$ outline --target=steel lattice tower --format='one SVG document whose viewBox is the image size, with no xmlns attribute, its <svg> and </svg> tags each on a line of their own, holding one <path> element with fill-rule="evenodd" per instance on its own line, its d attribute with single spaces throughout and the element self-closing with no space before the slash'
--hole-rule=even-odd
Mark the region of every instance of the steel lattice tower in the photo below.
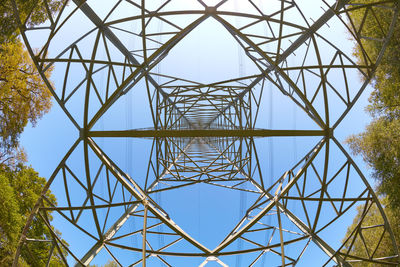
<svg viewBox="0 0 400 267">
<path fill-rule="evenodd" d="M 376 195 L 357 165 L 333 134 L 367 86 L 381 58 L 393 30 L 398 10 L 397 0 L 387 1 L 371 0 L 367 4 L 354 0 L 340 0 L 302 1 L 298 0 L 252 1 L 216 0 L 186 0 L 144 1 L 134 0 L 86 1 L 82 0 L 64 1 L 61 9 L 52 15 L 49 0 L 37 1 L 32 11 L 41 10 L 49 19 L 42 25 L 30 26 L 28 13 L 18 18 L 21 35 L 38 69 L 57 102 L 76 129 L 79 136 L 54 171 L 25 226 L 15 260 L 35 242 L 49 242 L 49 258 L 54 254 L 60 255 L 66 266 L 75 260 L 77 266 L 88 265 L 96 256 L 106 254 L 119 265 L 192 266 L 195 258 L 203 266 L 210 264 L 231 265 L 240 256 L 240 266 L 287 266 L 301 264 L 308 251 L 320 251 L 319 261 L 325 266 L 351 266 L 356 262 L 397 265 L 398 253 L 391 229 Z M 252 73 L 208 83 L 171 75 L 157 68 L 198 28 L 207 21 L 224 29 L 256 71 Z M 160 194 L 177 193 L 198 186 L 247 194 L 242 217 L 215 247 L 209 247 L 184 229 L 160 200 Z M 271 178 L 266 170 L 265 149 L 259 147 L 261 141 L 289 137 L 310 139 L 313 145 L 281 173 Z M 257 117 L 265 113 L 265 101 L 268 89 L 293 104 L 311 122 L 300 129 L 267 129 L 258 125 Z M 141 102 L 148 103 L 140 115 L 150 119 L 149 127 L 121 129 L 113 124 L 124 112 L 130 116 L 137 105 L 127 101 L 127 109 L 121 113 L 121 100 L 139 91 L 144 92 Z M 148 142 L 150 149 L 133 151 L 150 159 L 141 167 L 142 175 L 135 177 L 123 165 L 124 160 L 132 161 L 132 151 L 123 156 L 106 145 L 117 140 L 132 142 Z M 379 38 L 364 35 L 365 24 L 349 19 L 353 12 L 362 13 L 365 20 L 376 18 L 377 12 L 385 12 L 394 19 L 390 25 L 381 24 Z M 53 235 L 40 240 L 29 238 L 31 220 L 43 220 Z M 352 51 L 342 46 L 345 38 L 353 39 L 365 56 L 363 62 L 355 62 Z M 378 55 L 371 55 L 363 48 L 366 39 L 382 43 L 382 49 Z M 345 222 L 350 223 L 356 207 L 364 212 L 345 240 Z M 50 81 L 44 74 L 53 67 L 62 74 L 60 80 Z M 354 256 L 352 246 L 361 240 L 364 245 L 365 256 Z M 378 244 L 371 244 L 364 236 L 370 230 L 382 237 Z M 363 219 L 373 212 L 380 214 L 380 220 L 373 225 Z M 59 203 L 52 206 L 44 193 L 51 188 Z M 198 207 L 189 206 L 186 218 L 192 216 Z M 69 251 L 68 262 L 60 252 L 63 248 Z M 396 251 L 379 257 L 376 251 Z M 18 2 L 14 2 L 14 11 L 19 16 Z M 363 84 L 350 78 L 362 76 Z M 107 115 L 113 108 L 118 116 Z M 52 222 L 48 217 L 50 210 L 55 218 Z M 66 246 L 60 239 L 65 239 L 71 246 Z M 382 243 L 388 237 L 392 244 Z M 312 8 L 318 9 L 317 13 L 310 13 Z M 180 68 L 175 64 L 166 68 Z M 62 238 L 56 229 L 63 231 Z M 211 69 L 215 62 L 208 62 Z M 106 129 L 101 120 L 108 123 Z"/>
</svg>

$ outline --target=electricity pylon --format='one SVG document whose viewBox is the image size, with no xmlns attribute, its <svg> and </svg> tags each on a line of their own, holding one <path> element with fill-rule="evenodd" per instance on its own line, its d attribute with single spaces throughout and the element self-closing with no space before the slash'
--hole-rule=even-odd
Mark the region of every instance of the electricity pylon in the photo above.
<svg viewBox="0 0 400 267">
<path fill-rule="evenodd" d="M 396 1 L 372 1 L 367 4 L 346 0 L 312 2 L 293 0 L 260 1 L 206 0 L 181 1 L 177 0 L 157 1 L 113 0 L 103 2 L 78 0 L 60 2 L 60 9 L 52 14 L 52 0 L 36 1 L 30 14 L 19 14 L 19 1 L 13 2 L 22 37 L 38 69 L 57 102 L 80 135 L 56 168 L 31 214 L 22 233 L 14 265 L 22 252 L 33 257 L 29 248 L 34 242 L 47 242 L 49 250 L 49 260 L 56 254 L 67 265 L 86 266 L 98 257 L 106 255 L 120 265 L 202 266 L 213 262 L 222 266 L 232 265 L 232 258 L 241 257 L 241 266 L 279 265 L 286 266 L 315 261 L 322 265 L 350 266 L 354 263 L 398 264 L 398 252 L 391 228 L 376 195 L 357 165 L 333 134 L 367 86 L 381 58 L 393 30 L 398 11 Z M 206 83 L 162 72 L 157 67 L 180 68 L 161 64 L 207 20 L 223 28 L 256 71 L 250 74 Z M 179 192 L 200 186 L 204 188 L 220 188 L 228 192 L 239 192 L 244 199 L 240 218 L 215 247 L 210 247 L 178 224 L 165 203 L 161 203 L 160 195 Z M 309 122 L 298 129 L 265 129 L 257 120 L 265 111 L 267 91 L 273 91 L 294 105 Z M 261 141 L 288 137 L 311 140 L 313 144 L 293 163 L 279 162 L 286 169 L 278 175 L 265 170 L 267 151 L 259 145 Z M 146 155 L 150 159 L 141 168 L 141 176 L 134 176 L 127 170 L 133 166 L 131 148 L 125 170 L 119 149 L 106 144 L 117 140 L 138 141 L 150 144 L 147 151 L 134 150 L 135 155 Z M 350 19 L 356 11 L 366 20 L 376 18 L 376 12 L 385 12 L 394 19 L 390 25 L 380 24 L 381 38 L 362 35 L 365 24 Z M 142 116 L 148 119 L 149 127 L 119 128 L 113 124 L 122 118 L 121 100 L 141 91 L 140 105 L 128 102 L 125 113 L 140 120 Z M 44 220 L 52 235 L 37 239 L 30 237 L 32 220 Z M 362 62 L 355 62 L 351 50 L 342 45 L 345 38 L 352 38 L 366 58 Z M 370 55 L 363 47 L 364 39 L 373 39 L 383 45 L 379 55 Z M 362 210 L 362 216 L 344 240 L 346 229 L 357 207 Z M 42 25 L 30 26 L 30 15 L 40 12 L 48 20 Z M 372 231 L 382 237 L 376 245 L 363 236 Z M 60 79 L 52 82 L 44 74 L 52 67 Z M 57 206 L 48 200 L 45 193 L 51 189 L 58 199 Z M 378 213 L 379 221 L 372 225 L 365 219 L 372 213 Z M 354 255 L 354 244 L 363 244 L 364 255 Z M 278 159 L 280 154 L 294 154 L 280 146 L 272 158 Z M 189 204 L 186 218 L 201 211 Z M 309 251 L 319 251 L 314 258 L 303 259 Z M 359 74 L 366 81 L 360 84 L 351 78 Z M 135 104 L 144 111 L 134 114 Z M 285 111 L 275 116 L 284 120 Z M 207 197 L 207 191 L 202 191 L 203 197 Z M 389 245 L 382 240 L 392 240 Z"/>
</svg>

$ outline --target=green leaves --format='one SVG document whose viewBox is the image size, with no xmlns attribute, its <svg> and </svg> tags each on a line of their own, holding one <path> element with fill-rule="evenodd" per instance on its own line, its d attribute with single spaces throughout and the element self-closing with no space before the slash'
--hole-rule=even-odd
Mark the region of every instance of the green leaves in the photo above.
<svg viewBox="0 0 400 267">
<path fill-rule="evenodd" d="M 388 232 L 385 232 L 377 226 L 381 225 L 385 223 L 377 206 L 373 205 L 367 210 L 361 206 L 357 207 L 357 212 L 352 225 L 348 227 L 346 236 L 343 240 L 346 246 L 342 249 L 342 253 L 351 255 L 348 260 L 353 260 L 352 266 L 359 267 L 390 266 L 386 264 L 379 265 L 375 262 L 359 261 L 360 258 L 374 259 L 382 259 L 384 262 L 394 264 L 397 262 L 397 258 L 383 258 L 387 255 L 395 255 L 398 253 L 393 249 L 392 240 Z M 397 225 L 400 218 L 399 210 L 393 209 L 387 207 L 387 199 L 382 199 L 381 202 L 385 206 L 385 213 L 391 225 L 395 239 L 399 241 L 400 235 L 400 227 Z"/>
<path fill-rule="evenodd" d="M 10 185 L 7 177 L 4 173 L 0 173 L 0 208 L 1 212 L 0 219 L 0 265 L 6 266 L 6 263 L 11 263 L 18 239 L 19 233 L 23 225 L 23 219 L 19 212 L 19 208 L 15 193 L 13 189 Z"/>
<path fill-rule="evenodd" d="M 0 266 L 11 266 L 22 229 L 36 202 L 39 198 L 46 183 L 46 180 L 38 175 L 31 167 L 27 167 L 20 164 L 14 171 L 9 168 L 0 169 L 0 207 L 1 211 L 0 216 Z M 50 242 L 35 242 L 29 248 L 30 254 L 24 252 L 21 257 L 23 262 L 29 266 L 45 266 L 48 258 L 48 254 L 52 245 Z M 28 233 L 30 239 L 46 240 L 50 239 L 51 235 L 50 231 L 42 220 L 33 220 Z M 55 266 L 59 266 L 63 264 L 60 256 L 54 253 L 50 262 Z M 50 191 L 46 191 L 46 196 L 54 206 L 56 204 L 56 200 L 54 195 Z M 52 220 L 51 214 L 46 214 L 50 221 Z M 63 251 L 65 255 L 68 253 Z M 62 234 L 58 233 L 59 237 Z"/>
<path fill-rule="evenodd" d="M 17 150 L 19 136 L 29 121 L 34 125 L 44 114 L 48 112 L 51 106 L 51 95 L 24 46 L 18 38 L 18 17 L 30 27 L 44 23 L 49 19 L 66 4 L 66 0 L 40 0 L 36 1 L 16 0 L 14 1 L 19 13 L 20 14 L 14 14 L 13 0 L 6 0 L 0 2 L 0 165 L 5 164 L 9 164 L 9 159 L 15 159 L 19 154 Z M 49 76 L 52 70 L 50 68 L 44 75 Z"/>
<path fill-rule="evenodd" d="M 360 154 L 368 165 L 372 168 L 373 176 L 378 183 L 378 189 L 381 194 L 387 195 L 390 206 L 392 206 L 400 209 L 400 125 L 400 121 L 398 118 L 394 119 L 390 119 L 387 117 L 383 116 L 377 119 L 376 119 L 367 126 L 366 131 L 359 135 L 350 137 L 347 142 L 350 144 L 350 147 L 355 154 Z"/>
<path fill-rule="evenodd" d="M 17 162 L 26 162 L 24 154 L 18 143 L 20 134 L 29 121 L 34 125 L 42 116 L 50 110 L 51 104 L 51 94 L 41 76 L 51 74 L 51 68 L 45 73 L 39 73 L 25 48 L 18 38 L 18 25 L 11 0 L 6 0 L 0 2 L 0 266 L 11 266 L 21 233 L 27 219 L 30 215 L 35 204 L 41 196 L 42 190 L 46 183 L 46 179 L 39 176 L 31 167 L 27 167 Z M 45 266 L 49 258 L 49 252 L 55 244 L 47 241 L 52 239 L 52 233 L 43 220 L 33 220 L 28 230 L 27 234 L 31 239 L 40 241 L 34 242 L 20 255 L 19 266 Z M 48 1 L 42 0 L 36 1 L 16 0 L 20 18 L 26 21 L 28 26 L 38 25 L 50 18 L 52 14 L 59 10 L 65 1 L 53 0 Z M 51 254 L 49 266 L 59 266 L 63 264 L 60 254 L 68 255 L 65 250 Z M 45 195 L 50 203 L 56 205 L 56 197 L 48 190 Z M 49 212 L 43 212 L 50 222 L 52 218 Z M 53 229 L 57 236 L 62 235 Z"/>
<path fill-rule="evenodd" d="M 18 147 L 18 138 L 29 121 L 34 125 L 51 107 L 51 94 L 36 69 L 27 52 L 20 41 L 0 44 L 0 140 L 0 163 L 14 150 Z M 51 71 L 46 74 L 49 75 Z"/>
<path fill-rule="evenodd" d="M 388 196 L 389 204 L 400 208 L 400 175 L 400 165 L 399 161 L 400 153 L 400 22 L 394 27 L 394 33 L 386 48 L 384 56 L 373 77 L 373 82 L 374 90 L 370 98 L 370 104 L 367 109 L 374 118 L 374 119 L 364 132 L 359 135 L 350 137 L 348 141 L 352 150 L 355 154 L 361 154 L 363 158 L 373 170 L 373 177 L 377 180 L 379 192 Z M 383 9 L 370 7 L 365 9 L 355 9 L 350 12 L 351 21 L 355 26 L 362 41 L 361 43 L 356 44 L 354 53 L 360 63 L 370 60 L 374 62 L 378 56 L 383 46 L 382 37 L 385 33 L 382 29 L 391 24 L 393 12 L 391 8 Z M 375 1 L 369 0 L 358 1 L 367 4 Z M 368 36 L 368 38 L 363 38 L 363 36 Z"/>
<path fill-rule="evenodd" d="M 373 84 L 375 89 L 370 98 L 370 105 L 368 109 L 373 116 L 399 116 L 400 106 L 400 23 L 396 23 L 393 34 L 386 48 L 385 53 L 374 75 Z M 356 9 L 350 12 L 351 22 L 354 23 L 356 29 L 360 29 L 355 33 L 361 39 L 361 43 L 356 44 L 354 54 L 357 58 L 359 64 L 365 64 L 368 62 L 375 62 L 384 44 L 382 40 L 386 33 L 385 30 L 391 24 L 394 10 L 387 8 L 387 9 L 370 7 L 365 9 Z M 356 1 L 367 4 L 377 1 L 369 0 Z"/>
<path fill-rule="evenodd" d="M 373 176 L 376 180 L 378 193 L 384 196 L 385 212 L 391 224 L 395 237 L 400 238 L 400 227 L 398 223 L 400 215 L 400 22 L 394 27 L 394 33 L 386 48 L 384 56 L 373 77 L 373 84 L 374 90 L 369 99 L 370 104 L 367 109 L 373 117 L 373 121 L 368 125 L 363 133 L 349 137 L 347 141 L 353 153 L 361 155 L 366 163 L 371 167 Z M 357 34 L 361 37 L 362 41 L 356 45 L 354 53 L 360 63 L 376 60 L 383 46 L 382 37 L 382 25 L 388 26 L 392 21 L 393 9 L 378 9 L 368 8 L 362 12 L 356 9 L 350 13 L 351 19 L 355 25 L 361 29 Z M 375 244 L 382 242 L 387 244 L 386 248 L 391 248 L 391 240 L 385 236 L 381 242 L 380 236 L 372 231 L 365 230 L 359 234 L 363 236 L 350 247 L 354 254 L 364 258 L 371 255 L 364 255 L 368 248 L 365 243 Z M 364 220 L 365 226 L 379 224 L 383 222 L 380 216 L 377 208 L 373 207 Z M 362 214 L 360 208 L 352 226 L 348 228 L 347 237 L 356 226 Z M 368 265 L 355 263 L 354 266 L 374 266 L 372 263 Z M 363 0 L 357 2 L 366 3 L 375 2 L 370 0 Z M 381 252 L 377 250 L 374 255 L 378 258 Z M 362 38 L 366 35 L 370 38 Z"/>
<path fill-rule="evenodd" d="M 52 14 L 60 10 L 63 4 L 64 0 L 38 0 L 34 1 L 20 0 L 16 0 L 16 5 L 20 13 L 18 14 L 23 23 L 26 19 L 28 25 L 32 26 L 40 24 L 46 21 L 49 17 L 49 13 Z M 0 43 L 14 41 L 18 34 L 18 23 L 16 14 L 14 14 L 14 10 L 12 0 L 3 0 L 0 4 Z"/>
</svg>

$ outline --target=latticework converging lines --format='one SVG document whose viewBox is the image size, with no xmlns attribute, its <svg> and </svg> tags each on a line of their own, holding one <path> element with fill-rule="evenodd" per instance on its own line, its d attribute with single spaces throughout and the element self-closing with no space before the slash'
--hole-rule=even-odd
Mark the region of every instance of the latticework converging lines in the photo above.
<svg viewBox="0 0 400 267">
<path fill-rule="evenodd" d="M 49 242 L 49 265 L 52 255 L 57 255 L 65 265 L 87 266 L 109 258 L 119 266 L 204 266 L 208 264 L 252 266 L 293 266 L 313 261 L 322 266 L 346 266 L 366 262 L 381 266 L 396 265 L 400 262 L 390 226 L 377 197 L 363 174 L 335 136 L 335 131 L 363 92 L 377 67 L 391 35 L 398 12 L 397 0 L 381 1 L 333 0 L 309 1 L 285 0 L 264 1 L 258 0 L 170 0 L 162 1 L 116 0 L 99 2 L 92 0 L 60 0 L 60 10 L 51 13 L 48 0 L 34 2 L 31 14 L 19 14 L 19 1 L 13 3 L 22 37 L 38 69 L 58 104 L 76 129 L 79 136 L 54 171 L 24 228 L 14 263 L 22 253 L 35 257 L 30 251 L 33 242 Z M 385 12 L 394 19 L 390 25 L 381 24 L 376 37 L 365 35 L 365 19 L 377 19 L 378 12 Z M 44 220 L 52 235 L 40 240 L 30 238 L 32 220 Z M 300 129 L 282 126 L 289 120 L 287 103 L 296 107 Z M 382 43 L 381 53 L 372 55 L 366 51 L 364 39 Z M 360 219 L 344 238 L 350 215 L 357 209 L 362 211 Z M 31 26 L 30 15 L 38 10 L 48 19 L 43 25 Z M 347 38 L 354 40 L 364 60 L 355 61 L 352 49 L 343 42 Z M 286 137 L 296 138 L 302 145 L 294 155 Z M 263 123 L 274 115 L 278 119 L 277 128 L 267 129 Z M 382 237 L 376 245 L 363 236 L 371 231 Z M 378 214 L 379 220 L 373 226 L 365 218 L 372 213 Z M 58 201 L 56 205 L 45 196 L 48 189 L 55 193 Z M 237 56 L 227 58 L 220 70 L 218 66 L 225 51 Z M 46 77 L 45 71 L 53 68 L 57 78 L 53 82 Z M 365 254 L 354 255 L 354 246 L 362 243 Z M 265 151 L 266 141 L 276 142 L 269 154 Z M 362 14 L 362 21 L 355 21 L 351 16 L 354 12 Z M 203 60 L 207 63 L 204 69 L 191 68 Z M 225 48 L 213 53 L 220 41 Z M 203 43 L 193 47 L 191 38 Z M 224 228 L 216 224 L 226 219 Z M 213 31 L 218 33 L 213 38 L 207 38 Z M 363 77 L 364 82 L 355 82 L 355 78 Z M 272 101 L 276 111 L 272 114 Z"/>
</svg>

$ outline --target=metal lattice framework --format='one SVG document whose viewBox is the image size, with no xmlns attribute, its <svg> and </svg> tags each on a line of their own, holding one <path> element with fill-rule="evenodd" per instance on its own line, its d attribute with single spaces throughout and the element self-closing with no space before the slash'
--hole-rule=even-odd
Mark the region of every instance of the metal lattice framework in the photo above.
<svg viewBox="0 0 400 267">
<path fill-rule="evenodd" d="M 364 48 L 364 40 L 372 38 L 364 34 L 364 24 L 350 19 L 351 12 L 362 12 L 364 20 L 375 19 L 378 12 L 385 12 L 390 16 L 397 17 L 397 1 L 324 0 L 320 1 L 278 0 L 274 1 L 192 0 L 139 1 L 133 0 L 86 1 L 82 0 L 63 1 L 61 10 L 51 15 L 48 0 L 37 1 L 32 12 L 40 10 L 49 16 L 45 24 L 31 27 L 29 15 L 19 18 L 21 35 L 38 69 L 57 102 L 79 133 L 79 137 L 65 155 L 50 178 L 23 231 L 16 258 L 35 242 L 49 242 L 49 258 L 56 253 L 66 264 L 87 265 L 99 255 L 107 255 L 119 265 L 181 266 L 204 265 L 215 263 L 225 266 L 236 264 L 242 266 L 284 266 L 300 264 L 308 252 L 323 251 L 308 259 L 306 264 L 329 266 L 348 266 L 363 261 L 379 265 L 398 265 L 398 253 L 391 229 L 377 198 L 361 171 L 333 134 L 370 81 L 394 28 L 394 19 L 390 25 L 380 24 L 380 38 L 372 37 L 383 45 L 379 55 L 369 55 Z M 168 74 L 158 68 L 198 27 L 211 20 L 230 35 L 247 61 L 252 63 L 256 72 L 207 83 Z M 242 217 L 215 247 L 210 247 L 183 229 L 160 200 L 160 195 L 179 192 L 197 186 L 210 186 L 241 194 Z M 271 91 L 297 106 L 297 111 L 310 121 L 303 129 L 266 129 L 256 119 L 265 113 L 266 95 Z M 265 170 L 267 151 L 261 143 L 267 140 L 287 140 L 287 137 L 311 140 L 312 145 L 279 175 L 272 177 Z M 142 114 L 152 122 L 146 127 L 136 128 L 129 122 L 124 129 L 112 124 L 125 114 L 120 108 L 121 100 L 137 92 L 143 92 L 141 102 L 149 102 Z M 136 177 L 123 168 L 123 156 L 132 162 L 132 151 L 121 157 L 107 144 L 118 141 L 150 143 L 146 152 L 136 149 L 134 153 L 147 155 L 149 160 Z M 53 234 L 41 240 L 29 238 L 31 220 L 43 220 Z M 342 46 L 345 38 L 353 38 L 364 55 L 363 62 L 355 62 L 351 49 Z M 63 75 L 53 83 L 46 78 L 45 73 L 52 66 Z M 346 227 L 350 224 L 357 206 L 362 211 L 359 219 L 344 239 Z M 51 188 L 59 203 L 54 207 L 44 194 Z M 131 122 L 135 105 L 129 99 L 125 115 Z M 382 239 L 376 244 L 363 237 L 372 231 Z M 354 246 L 358 242 L 364 245 L 364 255 L 354 255 Z M 371 226 L 365 219 L 374 211 L 380 219 Z M 66 246 L 55 229 L 60 229 L 70 246 Z M 67 250 L 70 258 L 64 258 L 60 250 Z M 14 9 L 18 16 L 19 5 L 14 1 Z M 284 111 L 276 117 L 286 120 Z M 195 207 L 191 207 L 186 217 L 190 217 Z M 55 220 L 47 218 L 50 210 Z M 114 117 L 107 114 L 115 108 Z M 366 82 L 359 85 L 359 76 Z M 105 131 L 103 120 L 109 123 Z M 381 240 L 392 240 L 390 245 Z M 278 156 L 271 153 L 270 160 Z M 283 147 L 279 153 L 287 153 Z M 180 68 L 176 65 L 166 68 Z"/>
</svg>

